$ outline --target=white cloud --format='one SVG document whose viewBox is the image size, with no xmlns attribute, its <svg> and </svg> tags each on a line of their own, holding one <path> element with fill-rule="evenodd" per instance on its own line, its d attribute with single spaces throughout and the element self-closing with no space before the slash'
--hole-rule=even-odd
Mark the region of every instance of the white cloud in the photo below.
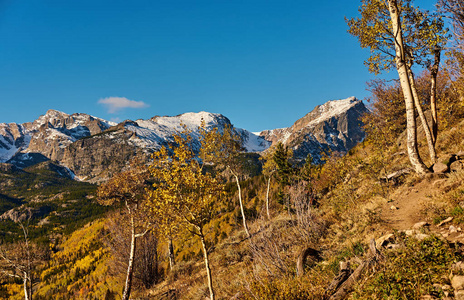
<svg viewBox="0 0 464 300">
<path fill-rule="evenodd" d="M 124 97 L 106 97 L 108 98 L 103 98 L 98 101 L 99 104 L 102 104 L 106 106 L 108 110 L 108 113 L 112 113 L 110 114 L 116 113 L 121 110 L 125 108 L 145 108 L 150 106 L 142 101 L 138 101 L 130 100 Z"/>
</svg>

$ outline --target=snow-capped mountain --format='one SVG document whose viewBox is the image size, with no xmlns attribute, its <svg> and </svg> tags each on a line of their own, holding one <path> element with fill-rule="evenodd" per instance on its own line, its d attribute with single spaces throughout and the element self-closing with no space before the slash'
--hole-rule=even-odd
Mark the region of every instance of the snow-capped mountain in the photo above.
<svg viewBox="0 0 464 300">
<path fill-rule="evenodd" d="M 335 152 L 345 153 L 358 143 L 364 139 L 365 135 L 361 127 L 360 117 L 368 111 L 362 102 L 354 97 L 351 97 L 346 99 L 329 101 L 322 105 L 316 106 L 314 110 L 295 122 L 291 127 L 263 131 L 258 134 L 274 144 L 280 142 L 290 147 L 293 151 L 295 157 L 302 160 L 310 153 L 317 162 L 320 158 L 322 152 L 330 153 Z"/>
<path fill-rule="evenodd" d="M 292 148 L 297 158 L 304 159 L 309 152 L 317 159 L 321 151 L 332 150 L 330 151 L 346 152 L 364 138 L 358 118 L 366 109 L 362 102 L 353 97 L 343 100 L 330 101 L 317 107 L 290 127 L 264 131 L 257 134 L 233 126 L 228 118 L 220 114 L 206 112 L 186 113 L 176 116 L 156 116 L 147 120 L 140 119 L 135 121 L 127 120 L 118 124 L 85 114 L 68 114 L 51 109 L 44 115 L 32 122 L 22 124 L 10 123 L 0 123 L 0 163 L 9 163 L 21 168 L 49 160 L 55 161 L 68 169 L 74 178 L 89 181 L 99 181 L 110 177 L 113 173 L 118 172 L 134 157 L 144 157 L 162 146 L 172 142 L 174 134 L 183 131 L 184 126 L 191 131 L 194 138 L 199 136 L 198 129 L 203 121 L 208 129 L 215 127 L 221 129 L 230 126 L 241 136 L 243 145 L 247 152 L 262 152 L 279 141 Z"/>
<path fill-rule="evenodd" d="M 191 131 L 193 137 L 197 137 L 199 127 L 203 120 L 207 128 L 232 126 L 230 120 L 223 115 L 205 112 L 193 113 L 187 113 L 176 116 L 154 117 L 148 120 L 125 121 L 118 124 L 84 114 L 76 114 L 70 115 L 54 110 L 50 110 L 32 123 L 19 124 L 13 123 L 8 124 L 4 123 L 0 124 L 0 162 L 7 162 L 19 167 L 24 167 L 48 160 L 57 161 L 74 172 L 77 177 L 86 180 L 101 176 L 105 178 L 118 171 L 134 156 L 148 154 L 172 141 L 174 134 L 183 131 L 184 126 Z M 236 128 L 234 130 L 242 137 L 243 145 L 248 152 L 262 151 L 268 148 L 271 143 L 262 138 L 244 129 Z"/>
<path fill-rule="evenodd" d="M 54 110 L 49 110 L 46 114 L 41 116 L 35 121 L 22 124 L 10 123 L 0 123 L 0 162 L 14 162 L 21 167 L 38 162 L 37 160 L 60 160 L 66 147 L 81 138 L 102 132 L 112 126 L 117 124 L 85 114 L 75 114 L 69 115 L 65 113 Z"/>
</svg>

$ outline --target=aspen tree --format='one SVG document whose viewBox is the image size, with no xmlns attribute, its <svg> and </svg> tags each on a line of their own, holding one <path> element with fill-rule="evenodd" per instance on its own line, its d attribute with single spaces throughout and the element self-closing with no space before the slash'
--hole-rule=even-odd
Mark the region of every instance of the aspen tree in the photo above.
<svg viewBox="0 0 464 300">
<path fill-rule="evenodd" d="M 436 103 L 436 92 L 432 94 L 431 100 L 432 114 L 432 124 L 429 126 L 420 105 L 424 100 L 418 97 L 415 86 L 412 68 L 414 64 L 425 67 L 432 67 L 432 83 L 436 81 L 440 57 L 437 53 L 446 42 L 448 35 L 441 16 L 424 11 L 412 6 L 412 0 L 403 0 L 399 6 L 397 1 L 383 0 L 363 0 L 360 8 L 361 18 L 346 19 L 349 26 L 348 32 L 358 38 L 362 48 L 370 48 L 372 54 L 365 63 L 369 67 L 369 71 L 377 74 L 384 70 L 396 68 L 403 93 L 406 108 L 407 122 L 407 145 L 410 161 L 417 173 L 422 174 L 429 172 L 418 153 L 417 144 L 417 131 L 415 113 L 417 108 L 426 135 L 429 151 L 432 162 L 436 160 L 435 147 L 437 122 Z M 431 86 L 436 90 L 436 85 Z"/>
<path fill-rule="evenodd" d="M 149 227 L 140 218 L 140 213 L 145 203 L 146 197 L 145 189 L 147 186 L 147 177 L 148 173 L 144 167 L 138 165 L 126 171 L 119 173 L 114 176 L 107 182 L 103 184 L 99 187 L 97 192 L 98 198 L 98 202 L 103 205 L 118 205 L 123 204 L 129 217 L 131 236 L 130 247 L 126 277 L 122 299 L 127 300 L 129 299 L 132 287 L 136 246 L 136 239 L 143 236 L 149 231 Z"/>
<path fill-rule="evenodd" d="M 149 193 L 149 201 L 150 211 L 160 222 L 159 227 L 169 233 L 173 222 L 181 230 L 187 230 L 199 238 L 201 243 L 211 300 L 215 299 L 208 249 L 204 227 L 212 220 L 216 213 L 215 204 L 224 194 L 224 186 L 218 179 L 203 170 L 204 165 L 196 155 L 192 138 L 190 132 L 186 130 L 180 134 L 174 135 L 174 143 L 168 148 L 164 147 L 153 154 L 153 162 L 149 168 L 151 176 L 154 181 L 153 188 Z"/>
</svg>

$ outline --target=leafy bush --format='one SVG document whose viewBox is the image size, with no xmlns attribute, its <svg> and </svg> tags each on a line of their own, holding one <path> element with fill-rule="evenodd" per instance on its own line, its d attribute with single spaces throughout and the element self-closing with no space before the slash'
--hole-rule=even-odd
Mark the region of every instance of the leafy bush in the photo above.
<svg viewBox="0 0 464 300">
<path fill-rule="evenodd" d="M 462 257 L 457 257 L 452 248 L 443 241 L 436 237 L 432 236 L 421 241 L 411 238 L 406 238 L 403 236 L 397 237 L 402 245 L 399 250 L 393 251 L 386 251 L 384 260 L 381 263 L 380 270 L 363 284 L 357 287 L 355 292 L 352 297 L 354 299 L 418 299 L 423 295 L 434 294 L 436 295 L 440 293 L 433 286 L 434 283 L 445 284 L 446 279 L 451 265 Z"/>
</svg>

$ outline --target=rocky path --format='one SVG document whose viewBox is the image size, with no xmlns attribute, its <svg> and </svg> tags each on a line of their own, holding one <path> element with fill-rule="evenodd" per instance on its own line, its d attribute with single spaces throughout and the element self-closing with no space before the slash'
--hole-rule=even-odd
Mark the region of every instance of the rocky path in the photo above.
<svg viewBox="0 0 464 300">
<path fill-rule="evenodd" d="M 432 184 L 425 180 L 414 186 L 402 188 L 396 191 L 390 198 L 388 202 L 383 205 L 382 210 L 382 218 L 391 229 L 398 230 L 405 230 L 410 228 L 415 224 L 422 221 L 422 211 L 426 208 L 427 204 L 430 200 L 430 196 L 437 191 L 432 188 Z"/>
</svg>

